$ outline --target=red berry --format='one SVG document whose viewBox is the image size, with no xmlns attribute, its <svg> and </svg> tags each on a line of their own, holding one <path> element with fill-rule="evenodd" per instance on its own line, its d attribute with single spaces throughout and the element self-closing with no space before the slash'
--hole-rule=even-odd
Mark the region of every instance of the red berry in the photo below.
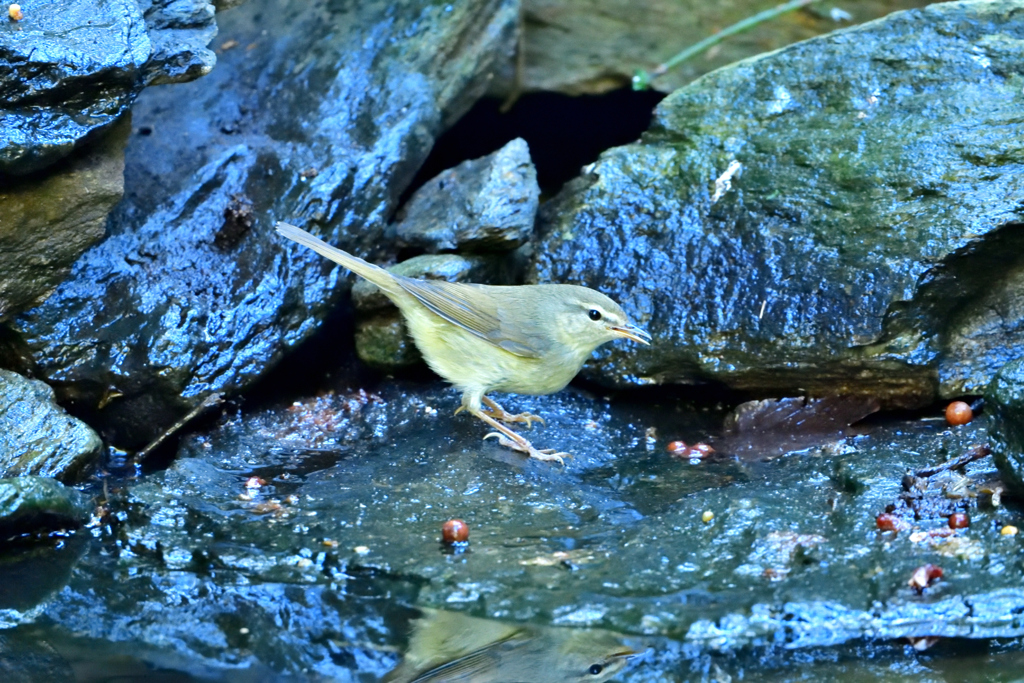
<svg viewBox="0 0 1024 683">
<path fill-rule="evenodd" d="M 952 426 L 959 426 L 969 423 L 973 417 L 973 412 L 971 408 L 967 403 L 960 401 L 956 401 L 951 403 L 947 406 L 945 414 L 948 424 Z"/>
<path fill-rule="evenodd" d="M 970 518 L 966 513 L 958 512 L 950 515 L 948 519 L 948 524 L 951 529 L 955 529 L 966 528 L 970 526 Z"/>
<path fill-rule="evenodd" d="M 469 529 L 467 524 L 463 521 L 459 519 L 450 519 L 443 524 L 442 531 L 442 537 L 445 543 L 463 543 L 468 542 L 469 534 Z"/>
<path fill-rule="evenodd" d="M 678 454 L 685 451 L 689 448 L 686 443 L 682 441 L 673 441 L 668 444 L 666 449 L 669 453 Z"/>
<path fill-rule="evenodd" d="M 894 515 L 887 513 L 881 513 L 876 518 L 876 524 L 879 530 L 886 531 L 899 531 L 902 526 L 902 522 Z"/>
</svg>

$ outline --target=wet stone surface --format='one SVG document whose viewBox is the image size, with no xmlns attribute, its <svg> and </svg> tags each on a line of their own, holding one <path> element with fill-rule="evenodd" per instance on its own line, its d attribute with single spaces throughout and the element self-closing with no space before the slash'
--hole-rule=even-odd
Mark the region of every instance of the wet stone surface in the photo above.
<svg viewBox="0 0 1024 683">
<path fill-rule="evenodd" d="M 253 414 L 232 416 L 210 433 L 188 438 L 172 467 L 113 490 L 109 516 L 65 590 L 44 608 L 51 628 L 122 641 L 146 656 L 210 667 L 257 665 L 279 671 L 314 672 L 346 679 L 391 668 L 410 608 L 424 606 L 508 621 L 560 627 L 599 627 L 621 633 L 631 647 L 654 650 L 619 679 L 640 681 L 662 667 L 719 653 L 770 647 L 820 648 L 910 636 L 1015 637 L 1024 634 L 1019 538 L 1000 534 L 1004 524 L 1019 524 L 1020 511 L 1005 495 L 997 508 L 980 490 L 995 475 L 990 458 L 971 463 L 954 487 L 937 480 L 930 495 L 946 504 L 924 505 L 900 533 L 878 531 L 876 516 L 906 497 L 903 474 L 958 456 L 987 437 L 982 420 L 954 429 L 937 420 L 877 425 L 870 433 L 768 459 L 740 460 L 723 453 L 695 462 L 674 458 L 663 449 L 669 440 L 699 441 L 718 428 L 721 416 L 705 411 L 603 400 L 575 392 L 530 399 L 502 397 L 508 409 L 539 413 L 549 421 L 529 435 L 538 447 L 557 446 L 575 454 L 564 468 L 531 461 L 480 439 L 486 427 L 463 415 L 451 417 L 459 398 L 449 389 L 386 384 L 374 392 L 344 391 Z M 441 524 L 454 516 L 470 525 L 470 542 L 460 550 L 440 543 Z M 944 578 L 920 592 L 907 584 L 912 572 L 926 562 L 943 567 Z M 946 518 L 951 508 L 971 514 L 970 527 L 952 531 Z"/>
<path fill-rule="evenodd" d="M 759 394 L 844 393 L 872 396 L 888 406 L 921 406 L 939 397 L 981 392 L 999 367 L 1018 356 L 1022 340 L 1020 241 L 1024 192 L 1021 109 L 1024 104 L 1024 27 L 1015 2 L 940 3 L 817 38 L 720 69 L 669 95 L 656 109 L 652 127 L 637 144 L 611 149 L 542 209 L 532 281 L 584 283 L 611 295 L 659 341 L 650 349 L 604 347 L 590 377 L 613 385 L 720 383 Z"/>
<path fill-rule="evenodd" d="M 418 189 L 402 209 L 403 215 L 394 229 L 395 237 L 400 245 L 422 249 L 429 252 L 455 249 L 469 251 L 507 251 L 523 245 L 532 237 L 540 192 L 527 143 L 518 137 L 487 157 L 470 160 L 443 172 Z"/>
<path fill-rule="evenodd" d="M 308 250 L 283 244 L 272 232 L 275 221 L 286 219 L 310 228 L 328 241 L 365 257 L 382 248 L 381 236 L 401 194 L 428 153 L 435 137 L 483 93 L 490 70 L 514 48 L 517 11 L 512 0 L 481 0 L 449 7 L 416 1 L 347 3 L 252 0 L 219 16 L 221 37 L 237 46 L 221 53 L 218 68 L 195 82 L 145 90 L 133 112 L 134 134 L 126 151 L 125 198 L 110 217 L 108 239 L 86 252 L 47 301 L 12 321 L 10 336 L 18 357 L 91 416 L 92 423 L 121 448 L 140 448 L 212 393 L 240 392 L 273 367 L 288 349 L 308 338 L 348 290 L 341 271 Z"/>
<path fill-rule="evenodd" d="M 0 477 L 14 477 L 26 475 L 39 475 L 56 478 L 69 483 L 74 482 L 100 455 L 102 443 L 96 433 L 85 423 L 69 415 L 56 403 L 53 390 L 43 382 L 29 379 L 15 373 L 0 369 Z"/>
<path fill-rule="evenodd" d="M 0 321 L 42 302 L 69 273 L 75 260 L 87 249 L 104 237 L 107 214 L 122 197 L 124 180 L 124 148 L 131 130 L 130 122 L 123 119 L 76 153 L 49 168 L 45 180 L 35 177 L 0 180 Z"/>
<path fill-rule="evenodd" d="M 991 437 L 994 459 L 1007 484 L 1019 493 L 1024 493 L 1024 420 L 1024 361 L 1017 360 L 1006 364 L 994 377 L 986 392 L 986 401 L 987 411 L 991 416 Z"/>
<path fill-rule="evenodd" d="M 8 540 L 12 537 L 25 534 L 42 533 L 47 531 L 78 528 L 86 522 L 89 511 L 85 496 L 76 490 L 65 486 L 50 477 L 26 476 L 0 479 L 0 537 Z"/>
<path fill-rule="evenodd" d="M 0 27 L 0 148 L 0 174 L 24 174 L 41 169 L 71 152 L 86 136 L 100 130 L 124 115 L 147 83 L 185 82 L 210 72 L 217 58 L 206 47 L 217 31 L 211 6 L 203 0 L 77 0 L 23 4 L 23 20 L 8 21 L 6 7 Z"/>
</svg>

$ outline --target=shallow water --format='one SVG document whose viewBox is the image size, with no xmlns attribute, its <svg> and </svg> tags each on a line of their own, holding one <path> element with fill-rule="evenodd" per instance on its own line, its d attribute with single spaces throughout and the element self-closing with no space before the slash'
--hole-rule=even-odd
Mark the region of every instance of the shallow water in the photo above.
<svg viewBox="0 0 1024 683">
<path fill-rule="evenodd" d="M 737 457 L 722 452 L 702 461 L 679 460 L 665 451 L 668 441 L 714 439 L 724 414 L 671 399 L 643 403 L 573 390 L 545 398 L 505 397 L 506 408 L 542 414 L 548 423 L 526 432 L 538 447 L 556 446 L 574 453 L 564 467 L 529 460 L 480 438 L 487 430 L 467 415 L 452 416 L 459 397 L 441 384 L 383 381 L 374 392 L 339 390 L 288 405 L 226 413 L 217 426 L 185 439 L 171 467 L 130 480 L 108 479 L 109 512 L 97 525 L 69 539 L 41 565 L 7 563 L 6 571 L 32 575 L 35 595 L 54 595 L 36 611 L 11 602 L 7 618 L 18 621 L 37 611 L 37 621 L 5 632 L 5 651 L 16 659 L 36 647 L 35 661 L 70 667 L 77 680 L 143 679 L 157 669 L 170 680 L 376 680 L 397 665 L 420 608 L 432 608 L 534 628 L 596 628 L 620 634 L 623 644 L 642 654 L 612 681 L 868 679 L 909 680 L 1008 680 L 1020 662 L 1016 639 L 1024 630 L 1019 540 L 998 533 L 1004 524 L 1020 522 L 1019 510 L 1003 501 L 995 508 L 982 490 L 995 478 L 990 458 L 968 465 L 965 479 L 934 477 L 933 490 L 914 500 L 923 516 L 911 522 L 924 537 L 878 532 L 874 516 L 902 500 L 905 470 L 935 465 L 986 439 L 983 418 L 956 430 L 935 419 L 875 420 L 865 434 L 837 439 L 793 453 Z M 457 549 L 440 543 L 440 526 L 447 518 L 463 518 L 470 528 L 469 545 Z M 919 594 L 906 583 L 914 569 L 927 561 L 942 566 L 944 578 Z M 950 533 L 944 517 L 956 509 L 970 512 L 971 528 Z M 905 638 L 943 635 L 930 649 L 918 654 Z"/>
</svg>

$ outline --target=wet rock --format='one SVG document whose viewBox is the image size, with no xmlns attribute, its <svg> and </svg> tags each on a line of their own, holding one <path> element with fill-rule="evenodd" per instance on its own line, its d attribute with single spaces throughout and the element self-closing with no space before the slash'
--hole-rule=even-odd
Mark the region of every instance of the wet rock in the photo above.
<svg viewBox="0 0 1024 683">
<path fill-rule="evenodd" d="M 151 53 L 144 70 L 146 85 L 187 82 L 209 73 L 216 65 L 216 54 L 207 47 L 217 33 L 217 27 L 214 17 L 215 6 L 206 0 L 136 0 L 143 15 L 151 43 Z"/>
<path fill-rule="evenodd" d="M 1017 86 L 1024 62 L 1024 30 L 1012 2 L 964 2 L 929 6 L 802 43 L 715 72 L 667 97 L 657 109 L 653 126 L 638 144 L 612 149 L 541 211 L 541 232 L 532 280 L 588 284 L 616 298 L 656 339 L 651 348 L 604 347 L 585 374 L 609 385 L 718 382 L 754 392 L 867 395 L 890 405 L 919 405 L 937 397 L 981 391 L 996 369 L 1018 354 L 1024 339 L 1018 307 L 983 306 L 979 302 L 1014 302 L 1019 298 L 1024 190 L 1019 112 L 1024 96 Z"/>
<path fill-rule="evenodd" d="M 42 302 L 68 274 L 74 261 L 87 249 L 103 237 L 108 213 L 123 193 L 124 150 L 131 128 L 129 120 L 114 125 L 97 140 L 48 170 L 44 177 L 13 178 L 0 183 L 0 321 Z"/>
<path fill-rule="evenodd" d="M 371 258 L 400 195 L 430 150 L 435 135 L 462 114 L 485 89 L 489 73 L 514 49 L 517 6 L 512 0 L 483 0 L 450 6 L 424 2 L 305 3 L 253 0 L 219 17 L 222 37 L 247 47 L 223 51 L 217 70 L 195 82 L 145 91 L 132 115 L 137 132 L 127 150 L 125 199 L 110 220 L 110 238 L 85 254 L 50 300 L 12 321 L 8 344 L 29 357 L 36 376 L 46 378 L 83 409 L 95 411 L 94 423 L 122 447 L 140 447 L 212 392 L 230 393 L 250 384 L 293 347 L 308 337 L 346 291 L 341 270 L 305 248 L 283 243 L 272 231 L 277 219 L 297 222 L 344 248 Z M 179 105 L 191 102 L 187 116 Z"/>
<path fill-rule="evenodd" d="M 529 239 L 533 231 L 540 192 L 527 143 L 518 137 L 496 152 L 483 158 L 466 161 L 430 180 L 414 194 L 403 211 L 404 216 L 394 229 L 399 244 L 427 250 L 506 251 L 519 247 Z"/>
<path fill-rule="evenodd" d="M 986 392 L 985 410 L 990 416 L 991 425 L 990 438 L 994 459 L 1005 481 L 1018 494 L 1024 494 L 1024 359 L 1009 363 L 1000 370 L 993 379 Z"/>
<path fill-rule="evenodd" d="M 34 683 L 41 681 L 74 680 L 75 672 L 69 663 L 47 642 L 38 643 L 28 639 L 22 641 L 14 640 L 7 636 L 0 636 L 0 676 L 9 683 Z"/>
<path fill-rule="evenodd" d="M 67 414 L 55 403 L 53 390 L 43 382 L 28 379 L 10 371 L 0 370 L 0 477 L 35 475 L 55 478 L 65 482 L 73 482 L 99 454 L 102 447 L 99 437 L 83 422 Z"/>
<path fill-rule="evenodd" d="M 353 302 L 357 310 L 363 312 L 357 322 L 355 343 L 358 356 L 369 365 L 384 370 L 406 367 L 422 362 L 422 357 L 407 331 L 400 312 L 377 287 L 360 278 L 352 287 Z M 473 282 L 485 284 L 514 284 L 515 280 L 513 258 L 500 256 L 443 254 L 425 254 L 407 260 L 388 269 L 392 273 L 404 276 L 425 279 L 441 279 L 452 282 Z"/>
<path fill-rule="evenodd" d="M 63 529 L 74 529 L 85 523 L 89 515 L 89 509 L 85 497 L 76 490 L 66 487 L 54 479 L 36 476 L 22 476 L 14 478 L 0 478 L 0 537 L 5 538 L 27 534 L 34 534 Z"/>
<path fill-rule="evenodd" d="M 107 126 L 126 113 L 146 83 L 174 82 L 192 79 L 212 69 L 214 55 L 204 47 L 216 32 L 211 5 L 199 0 L 142 0 L 117 0 L 113 2 L 90 0 L 25 5 L 25 18 L 17 23 L 5 21 L 0 28 L 0 137 L 0 174 L 23 174 L 43 168 L 66 155 L 88 135 Z"/>
<path fill-rule="evenodd" d="M 400 313 L 396 311 L 380 312 L 361 318 L 357 324 L 355 334 L 355 346 L 358 357 L 369 366 L 385 371 L 410 367 L 422 363 L 422 356 L 408 332 Z"/>
</svg>

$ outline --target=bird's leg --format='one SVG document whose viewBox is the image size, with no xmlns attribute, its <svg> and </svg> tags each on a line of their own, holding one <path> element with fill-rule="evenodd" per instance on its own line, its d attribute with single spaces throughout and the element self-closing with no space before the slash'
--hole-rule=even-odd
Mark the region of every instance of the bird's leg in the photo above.
<svg viewBox="0 0 1024 683">
<path fill-rule="evenodd" d="M 528 427 L 532 428 L 532 421 L 538 421 L 542 424 L 546 424 L 542 417 L 528 413 L 512 414 L 506 411 L 494 401 L 484 396 L 480 400 L 487 406 L 487 410 L 480 408 L 479 410 L 486 413 L 491 417 L 497 420 L 508 423 L 525 423 Z M 476 414 L 464 404 L 457 408 L 454 414 L 456 415 L 465 410 L 469 410 L 471 413 Z"/>
<path fill-rule="evenodd" d="M 493 402 L 483 398 L 483 392 L 478 389 L 468 389 L 463 392 L 462 405 L 456 413 L 465 410 L 498 431 L 489 433 L 484 438 L 496 437 L 501 445 L 520 452 L 526 453 L 529 457 L 543 461 L 557 461 L 564 465 L 563 457 L 571 457 L 569 453 L 557 452 L 552 449 L 537 449 L 525 438 L 497 420 L 490 411 L 484 410 L 481 404 L 482 400 L 493 406 L 498 407 Z"/>
<path fill-rule="evenodd" d="M 496 437 L 500 445 L 521 452 L 526 453 L 529 457 L 543 461 L 557 461 L 564 466 L 564 457 L 571 457 L 569 453 L 557 452 L 553 449 L 537 449 L 527 440 L 519 434 L 499 422 L 482 410 L 472 413 L 478 417 L 498 431 L 489 433 L 483 439 Z"/>
<path fill-rule="evenodd" d="M 487 407 L 491 416 L 496 419 L 506 423 L 525 423 L 528 427 L 532 428 L 532 422 L 535 421 L 546 424 L 542 417 L 528 413 L 513 414 L 506 412 L 499 404 L 484 395 L 481 400 Z"/>
</svg>

